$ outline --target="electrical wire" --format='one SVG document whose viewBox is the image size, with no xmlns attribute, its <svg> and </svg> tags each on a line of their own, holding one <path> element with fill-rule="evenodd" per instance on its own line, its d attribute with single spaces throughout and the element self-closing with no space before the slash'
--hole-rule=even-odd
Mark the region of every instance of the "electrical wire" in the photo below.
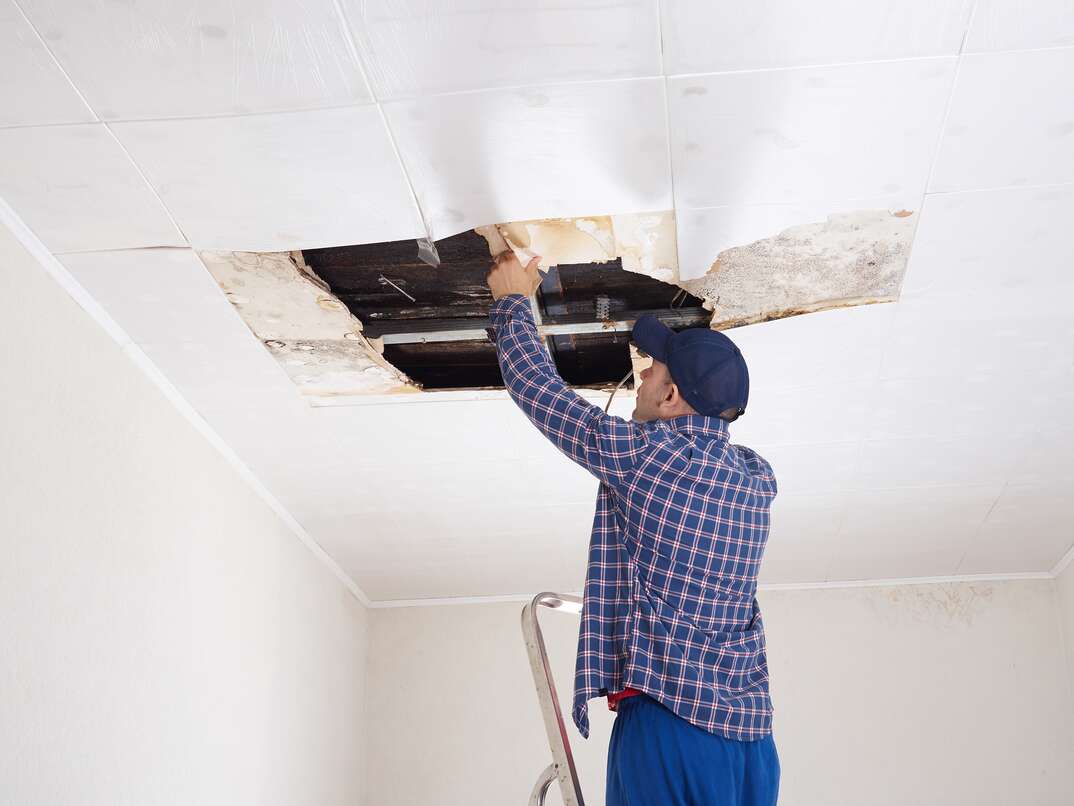
<svg viewBox="0 0 1074 806">
<path fill-rule="evenodd" d="M 610 406 L 615 395 L 619 390 L 633 375 L 633 369 L 630 370 L 618 383 L 611 392 L 604 408 L 604 412 L 608 413 Z"/>
</svg>

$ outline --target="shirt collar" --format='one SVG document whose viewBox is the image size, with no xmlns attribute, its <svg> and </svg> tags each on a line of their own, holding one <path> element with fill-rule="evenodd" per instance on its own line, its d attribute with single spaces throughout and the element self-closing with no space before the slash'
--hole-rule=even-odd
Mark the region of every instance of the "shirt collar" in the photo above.
<svg viewBox="0 0 1074 806">
<path fill-rule="evenodd" d="M 728 437 L 728 422 L 718 417 L 695 414 L 681 416 L 667 420 L 657 421 L 675 432 L 714 437 Z"/>
</svg>

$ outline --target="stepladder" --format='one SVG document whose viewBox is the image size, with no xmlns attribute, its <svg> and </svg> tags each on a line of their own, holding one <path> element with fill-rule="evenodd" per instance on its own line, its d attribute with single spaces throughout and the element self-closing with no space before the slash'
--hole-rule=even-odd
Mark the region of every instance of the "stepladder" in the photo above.
<svg viewBox="0 0 1074 806">
<path fill-rule="evenodd" d="M 522 630 L 536 691 L 539 706 L 551 753 L 551 761 L 538 778 L 530 795 L 529 806 L 542 806 L 553 783 L 558 782 L 564 806 L 585 806 L 565 722 L 562 713 L 538 615 L 545 609 L 580 615 L 582 607 L 582 598 L 573 595 L 545 592 L 539 594 L 524 607 L 522 614 Z"/>
</svg>

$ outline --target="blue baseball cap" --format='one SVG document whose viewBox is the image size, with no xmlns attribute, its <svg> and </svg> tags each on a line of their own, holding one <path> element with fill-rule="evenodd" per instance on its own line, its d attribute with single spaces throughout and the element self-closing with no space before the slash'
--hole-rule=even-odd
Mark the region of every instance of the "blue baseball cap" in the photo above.
<svg viewBox="0 0 1074 806">
<path fill-rule="evenodd" d="M 738 414 L 744 413 L 749 396 L 749 378 L 745 359 L 731 339 L 722 333 L 705 328 L 690 328 L 677 333 L 664 324 L 655 315 L 647 314 L 639 317 L 633 328 L 632 339 L 639 349 L 667 366 L 671 377 L 683 398 L 701 415 L 717 416 L 729 410 L 737 410 Z"/>
</svg>

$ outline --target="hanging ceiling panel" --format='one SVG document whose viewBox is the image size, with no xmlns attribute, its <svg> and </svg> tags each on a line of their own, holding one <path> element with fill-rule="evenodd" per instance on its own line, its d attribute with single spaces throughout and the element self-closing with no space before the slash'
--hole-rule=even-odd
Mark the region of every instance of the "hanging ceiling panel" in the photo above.
<svg viewBox="0 0 1074 806">
<path fill-rule="evenodd" d="M 384 106 L 426 218 L 437 239 L 479 226 L 507 221 L 672 209 L 662 79 L 640 79 L 476 92 L 388 103 Z"/>
</svg>

